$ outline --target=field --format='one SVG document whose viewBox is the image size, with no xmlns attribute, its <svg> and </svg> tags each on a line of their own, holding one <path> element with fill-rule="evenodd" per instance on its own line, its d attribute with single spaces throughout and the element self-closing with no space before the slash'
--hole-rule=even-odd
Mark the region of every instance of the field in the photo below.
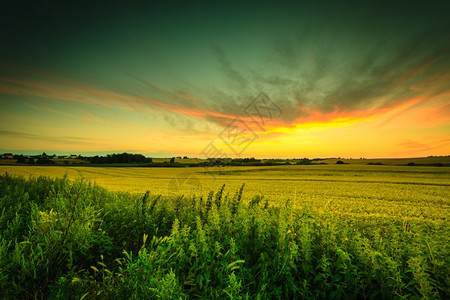
<svg viewBox="0 0 450 300">
<path fill-rule="evenodd" d="M 315 298 L 447 298 L 450 294 L 450 258 L 448 219 L 450 211 L 450 168 L 444 167 L 370 165 L 349 163 L 345 165 L 287 165 L 260 167 L 168 168 L 56 166 L 0 166 L 0 174 L 9 173 L 1 178 L 0 206 L 0 296 L 26 298 L 38 297 L 64 299 L 71 295 L 90 298 L 231 298 Z M 42 175 L 49 178 L 32 179 Z"/>
<path fill-rule="evenodd" d="M 173 195 L 183 194 L 188 195 L 194 194 L 206 196 L 211 190 L 218 190 L 224 183 L 226 187 L 225 192 L 235 192 L 245 182 L 244 194 L 248 199 L 261 194 L 272 204 L 277 204 L 280 200 L 291 199 L 297 208 L 306 205 L 319 208 L 325 207 L 329 210 L 341 214 L 360 217 L 387 217 L 411 219 L 430 219 L 445 220 L 450 212 L 450 169 L 435 167 L 416 167 L 349 165 L 329 165 L 297 166 L 286 166 L 256 167 L 176 168 L 72 167 L 0 166 L 0 173 L 7 172 L 12 175 L 61 177 L 66 174 L 72 180 L 81 176 L 112 191 L 123 191 L 133 193 L 145 193 L 148 189 L 152 194 Z"/>
</svg>

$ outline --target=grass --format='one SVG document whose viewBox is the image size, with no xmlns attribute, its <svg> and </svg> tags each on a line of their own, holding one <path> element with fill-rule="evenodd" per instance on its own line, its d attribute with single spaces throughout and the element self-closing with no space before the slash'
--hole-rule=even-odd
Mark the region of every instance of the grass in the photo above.
<svg viewBox="0 0 450 300">
<path fill-rule="evenodd" d="M 231 299 L 306 298 L 358 299 L 363 298 L 446 298 L 449 294 L 449 234 L 447 216 L 439 214 L 439 210 L 448 209 L 448 202 L 428 202 L 429 216 L 425 218 L 409 218 L 420 200 L 411 199 L 410 211 L 402 211 L 401 207 L 391 207 L 396 213 L 380 212 L 378 217 L 369 217 L 363 212 L 346 213 L 347 204 L 331 206 L 332 202 L 317 208 L 306 205 L 296 208 L 292 199 L 278 198 L 276 204 L 272 204 L 261 195 L 246 197 L 246 185 L 234 190 L 223 186 L 204 197 L 186 196 L 172 197 L 149 193 L 131 193 L 112 192 L 81 179 L 70 181 L 67 177 L 52 179 L 44 177 L 26 179 L 3 174 L 0 178 L 0 294 L 1 298 L 90 299 L 142 299 L 227 298 Z M 365 205 L 374 201 L 367 197 Z"/>
</svg>

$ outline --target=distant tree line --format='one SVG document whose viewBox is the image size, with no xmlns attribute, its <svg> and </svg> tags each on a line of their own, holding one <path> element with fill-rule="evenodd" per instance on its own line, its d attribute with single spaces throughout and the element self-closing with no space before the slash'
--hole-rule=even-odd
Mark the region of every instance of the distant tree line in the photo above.
<svg viewBox="0 0 450 300">
<path fill-rule="evenodd" d="M 301 158 L 303 159 L 298 159 L 296 163 L 298 165 L 310 165 L 312 161 L 311 159 L 305 158 Z"/>
<path fill-rule="evenodd" d="M 320 161 L 325 159 L 316 158 L 312 159 L 307 158 L 289 159 L 256 159 L 253 157 L 249 158 L 234 158 L 236 159 L 228 158 L 209 158 L 204 162 L 190 166 L 199 166 L 197 167 L 206 166 L 259 166 L 271 166 L 285 164 L 290 165 L 294 164 L 299 165 L 324 164 L 327 164 Z"/>
<path fill-rule="evenodd" d="M 100 156 L 88 157 L 86 158 L 90 163 L 95 164 L 100 164 L 129 163 L 152 163 L 152 158 L 148 158 L 141 154 L 136 154 L 123 153 L 119 154 L 109 154 L 105 157 L 106 156 Z"/>
<path fill-rule="evenodd" d="M 23 155 L 15 155 L 14 158 L 17 159 L 17 163 L 26 164 L 48 165 L 52 165 L 57 164 L 52 160 L 50 159 L 46 156 L 41 156 L 36 158 L 32 157 L 26 157 Z"/>
<path fill-rule="evenodd" d="M 246 165 L 248 166 L 263 165 L 262 161 L 260 159 L 256 159 L 252 157 L 253 158 L 238 158 L 234 159 L 230 158 L 209 158 L 205 161 L 201 163 L 191 166 L 239 166 Z"/>
</svg>

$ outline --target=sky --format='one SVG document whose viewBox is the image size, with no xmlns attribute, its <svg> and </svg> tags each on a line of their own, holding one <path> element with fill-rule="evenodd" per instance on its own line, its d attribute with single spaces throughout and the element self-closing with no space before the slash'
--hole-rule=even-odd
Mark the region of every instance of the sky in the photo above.
<svg viewBox="0 0 450 300">
<path fill-rule="evenodd" d="M 160 1 L 135 2 L 131 1 L 81 1 L 12 1 L 3 5 L 0 14 L 0 152 L 68 154 L 141 153 L 153 157 L 189 156 L 194 157 L 255 157 L 259 158 L 340 157 L 414 157 L 450 154 L 450 34 L 449 1 Z"/>
</svg>

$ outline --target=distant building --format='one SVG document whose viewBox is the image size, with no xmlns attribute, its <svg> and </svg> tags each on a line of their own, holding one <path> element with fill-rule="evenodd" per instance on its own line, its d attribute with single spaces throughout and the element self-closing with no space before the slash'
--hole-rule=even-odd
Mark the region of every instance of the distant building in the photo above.
<svg viewBox="0 0 450 300">
<path fill-rule="evenodd" d="M 12 153 L 4 153 L 2 156 L 3 159 L 13 159 L 14 157 Z"/>
<path fill-rule="evenodd" d="M 71 154 L 70 157 L 72 159 L 77 159 L 78 157 L 78 155 L 75 155 Z"/>
</svg>

